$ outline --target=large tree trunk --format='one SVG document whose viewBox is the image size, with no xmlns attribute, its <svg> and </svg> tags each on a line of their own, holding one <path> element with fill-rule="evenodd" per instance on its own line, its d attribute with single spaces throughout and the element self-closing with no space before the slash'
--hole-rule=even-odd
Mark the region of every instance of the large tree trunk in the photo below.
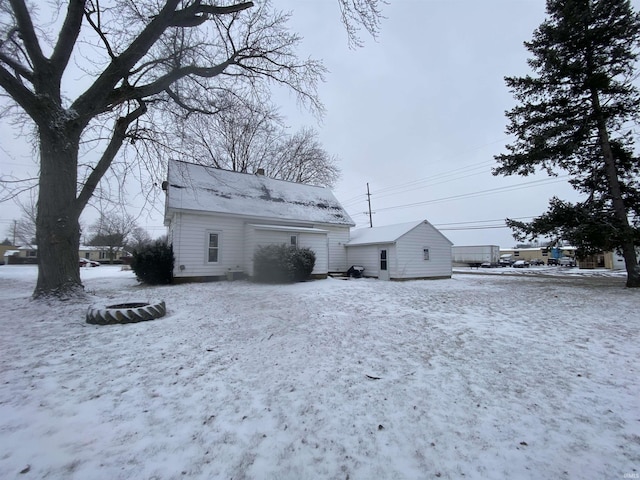
<svg viewBox="0 0 640 480">
<path fill-rule="evenodd" d="M 622 243 L 621 248 L 626 267 L 627 277 L 626 286 L 630 288 L 640 288 L 640 268 L 633 239 L 633 231 L 628 219 L 628 212 L 623 199 L 615 158 L 612 150 L 609 136 L 604 117 L 601 109 L 599 96 L 596 91 L 592 91 L 592 102 L 598 125 L 598 133 L 600 145 L 603 155 L 606 175 L 611 196 L 615 219 L 617 224 L 621 230 Z"/>
<path fill-rule="evenodd" d="M 77 182 L 77 154 L 79 146 L 79 135 L 66 133 L 61 129 L 53 128 L 47 131 L 40 127 L 40 170 L 36 233 L 38 248 L 38 278 L 33 297 L 52 296 L 66 298 L 82 294 L 84 289 L 81 283 L 79 269 L 79 244 L 80 236 L 79 217 L 81 212 L 78 208 L 76 200 Z"/>
</svg>

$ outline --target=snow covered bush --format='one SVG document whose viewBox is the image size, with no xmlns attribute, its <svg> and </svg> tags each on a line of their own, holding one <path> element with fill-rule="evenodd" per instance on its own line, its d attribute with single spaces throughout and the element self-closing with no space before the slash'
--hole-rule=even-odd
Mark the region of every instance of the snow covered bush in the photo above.
<svg viewBox="0 0 640 480">
<path fill-rule="evenodd" d="M 298 248 L 282 244 L 280 245 L 273 245 L 259 246 L 254 254 L 254 280 L 259 282 L 272 283 L 286 283 L 302 281 L 309 278 L 315 265 L 315 253 L 308 248 Z"/>
<path fill-rule="evenodd" d="M 138 251 L 134 251 L 131 266 L 138 280 L 149 285 L 168 284 L 172 282 L 173 275 L 174 259 L 172 246 L 161 242 L 157 242 L 153 245 L 148 246 Z"/>
</svg>

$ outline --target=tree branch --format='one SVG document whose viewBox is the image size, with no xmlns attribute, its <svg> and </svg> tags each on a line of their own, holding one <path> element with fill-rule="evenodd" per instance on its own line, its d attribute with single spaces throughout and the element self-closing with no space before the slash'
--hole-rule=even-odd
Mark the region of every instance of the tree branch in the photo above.
<svg viewBox="0 0 640 480">
<path fill-rule="evenodd" d="M 47 61 L 43 54 L 28 10 L 24 1 L 25 0 L 9 0 L 16 18 L 17 23 L 22 39 L 27 50 L 28 55 L 34 64 L 34 70 L 38 70 L 43 68 L 46 65 Z"/>
<path fill-rule="evenodd" d="M 253 1 L 249 1 L 238 4 L 225 6 L 208 5 L 204 5 L 199 2 L 196 2 L 190 6 L 182 10 L 176 12 L 169 26 L 174 27 L 192 27 L 199 26 L 212 17 L 220 15 L 226 15 L 239 12 L 254 6 Z"/>
<path fill-rule="evenodd" d="M 56 71 L 57 76 L 61 76 L 67 66 L 81 30 L 82 22 L 84 11 L 84 1 L 71 1 L 69 4 L 63 26 L 60 31 L 61 33 L 52 55 L 50 63 Z"/>
<path fill-rule="evenodd" d="M 7 56 L 3 53 L 0 53 L 0 61 L 6 63 L 9 67 L 15 71 L 16 75 L 15 74 L 16 79 L 20 77 L 24 78 L 33 84 L 33 74 L 28 68 L 21 64 L 16 60 Z"/>
<path fill-rule="evenodd" d="M 84 209 L 103 176 L 109 168 L 123 143 L 129 125 L 147 112 L 147 105 L 143 102 L 139 100 L 137 108 L 123 117 L 117 119 L 112 137 L 102 156 L 93 170 L 89 175 L 76 201 L 76 209 L 80 212 Z"/>
<path fill-rule="evenodd" d="M 124 52 L 112 60 L 95 82 L 73 103 L 72 108 L 87 122 L 95 113 L 107 111 L 113 102 L 113 95 L 110 95 L 120 81 L 127 78 L 131 69 L 141 60 L 169 27 L 178 26 L 180 21 L 186 22 L 191 11 L 191 19 L 201 20 L 201 15 L 206 12 L 205 21 L 209 14 L 218 10 L 227 13 L 243 10 L 252 6 L 252 1 L 227 7 L 215 7 L 197 2 L 183 10 L 175 10 L 181 0 L 167 0 L 165 5 L 159 14 L 153 17 L 151 21 L 142 31 Z M 189 72 L 174 76 L 169 75 L 153 83 L 150 91 L 158 93 L 166 89 L 170 85 L 162 79 L 178 79 L 189 74 Z M 141 98 L 139 94 L 130 94 L 120 97 L 124 99 Z M 214 76 L 219 73 L 212 74 L 201 76 Z"/>
<path fill-rule="evenodd" d="M 35 95 L 27 88 L 14 76 L 2 66 L 0 66 L 0 85 L 12 98 L 14 100 L 34 119 L 37 112 L 37 101 Z"/>
<path fill-rule="evenodd" d="M 190 66 L 176 69 L 161 77 L 149 84 L 137 87 L 133 87 L 128 85 L 114 89 L 106 102 L 104 111 L 108 111 L 113 106 L 124 102 L 125 101 L 144 98 L 169 90 L 170 86 L 178 80 L 187 76 L 192 75 L 206 78 L 210 78 L 219 75 L 230 65 L 235 63 L 234 59 L 230 59 L 218 65 L 211 67 L 200 67 Z"/>
</svg>

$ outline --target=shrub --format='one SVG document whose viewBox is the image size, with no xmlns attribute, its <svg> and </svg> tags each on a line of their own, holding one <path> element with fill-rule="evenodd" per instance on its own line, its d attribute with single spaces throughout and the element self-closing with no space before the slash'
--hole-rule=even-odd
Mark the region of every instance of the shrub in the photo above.
<svg viewBox="0 0 640 480">
<path fill-rule="evenodd" d="M 315 253 L 311 250 L 307 248 L 298 248 L 282 244 L 280 245 L 268 245 L 258 247 L 253 257 L 254 263 L 254 280 L 259 282 L 274 283 L 286 283 L 302 281 L 308 279 L 310 276 L 315 264 Z"/>
<path fill-rule="evenodd" d="M 156 242 L 155 244 L 144 247 L 139 251 L 134 251 L 131 266 L 139 281 L 150 285 L 167 284 L 172 282 L 173 275 L 174 259 L 172 246 L 161 242 Z"/>
</svg>

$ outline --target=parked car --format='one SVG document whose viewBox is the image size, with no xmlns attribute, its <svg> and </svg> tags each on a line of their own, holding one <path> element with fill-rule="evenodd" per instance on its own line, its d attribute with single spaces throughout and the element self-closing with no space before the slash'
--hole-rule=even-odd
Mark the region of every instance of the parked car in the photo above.
<svg viewBox="0 0 640 480">
<path fill-rule="evenodd" d="M 570 257 L 563 257 L 559 259 L 559 265 L 561 266 L 574 267 L 576 266 L 576 260 Z"/>
<path fill-rule="evenodd" d="M 99 262 L 91 260 L 84 258 L 80 258 L 79 261 L 79 266 L 82 267 L 97 267 L 101 265 Z"/>
<path fill-rule="evenodd" d="M 547 261 L 547 265 L 551 266 L 555 266 L 559 265 L 559 260 L 555 258 L 549 258 Z"/>
<path fill-rule="evenodd" d="M 535 266 L 545 265 L 545 264 L 544 260 L 538 258 L 535 258 L 530 261 L 530 265 Z"/>
<path fill-rule="evenodd" d="M 509 259 L 505 258 L 501 258 L 499 261 L 499 265 L 502 267 L 508 267 L 512 265 L 513 263 L 513 261 Z"/>
<path fill-rule="evenodd" d="M 492 268 L 493 266 L 493 264 L 489 262 L 484 262 L 480 264 L 481 269 L 482 268 Z"/>
<path fill-rule="evenodd" d="M 524 260 L 518 260 L 514 262 L 512 266 L 514 268 L 522 268 L 529 267 L 529 262 L 528 262 Z"/>
</svg>

